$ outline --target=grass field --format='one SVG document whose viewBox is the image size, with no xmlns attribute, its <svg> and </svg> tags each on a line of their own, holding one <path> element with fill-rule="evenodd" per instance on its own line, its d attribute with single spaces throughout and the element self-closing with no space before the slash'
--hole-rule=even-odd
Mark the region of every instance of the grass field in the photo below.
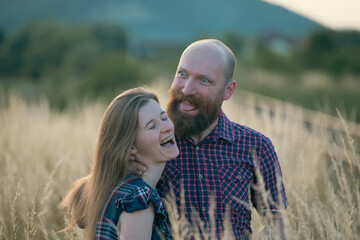
<svg viewBox="0 0 360 240">
<path fill-rule="evenodd" d="M 340 117 L 332 117 L 282 102 L 253 95 L 238 89 L 236 95 L 223 106 L 230 119 L 258 130 L 271 138 L 278 154 L 281 165 L 290 206 L 285 216 L 285 230 L 288 239 L 358 239 L 360 235 L 360 162 L 359 151 L 360 125 L 345 121 Z M 87 174 L 91 163 L 101 118 L 107 104 L 92 102 L 75 103 L 72 108 L 61 112 L 51 110 L 47 101 L 29 102 L 14 94 L 3 100 L 0 113 L 0 239 L 64 239 L 64 233 L 56 233 L 65 226 L 66 216 L 57 206 L 71 185 L 73 181 Z M 263 226 L 256 214 L 253 214 L 253 239 L 261 239 Z M 159 84 L 153 87 L 159 93 L 162 106 L 167 102 L 167 84 Z M 77 228 L 65 238 L 81 240 L 81 232 Z M 175 230 L 183 223 L 174 221 Z M 175 239 L 182 239 L 179 232 L 175 232 Z"/>
</svg>

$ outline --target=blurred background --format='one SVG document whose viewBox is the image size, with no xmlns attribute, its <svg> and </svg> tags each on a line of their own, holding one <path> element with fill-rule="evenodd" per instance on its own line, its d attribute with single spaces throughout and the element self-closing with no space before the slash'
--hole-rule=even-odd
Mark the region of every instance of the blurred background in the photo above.
<svg viewBox="0 0 360 240">
<path fill-rule="evenodd" d="M 360 0 L 354 0 L 190 0 L 30 0 L 0 0 L 0 239 L 81 239 L 82 233 L 78 228 L 66 235 L 56 232 L 64 228 L 69 218 L 65 211 L 59 209 L 58 205 L 74 181 L 88 174 L 95 149 L 98 129 L 104 111 L 111 100 L 124 89 L 144 84 L 151 86 L 158 92 L 161 104 L 165 104 L 168 97 L 167 92 L 173 79 L 181 53 L 191 42 L 204 38 L 217 38 L 226 43 L 236 55 L 238 62 L 235 78 L 238 84 L 234 96 L 224 104 L 224 110 L 230 119 L 260 131 L 272 140 L 280 161 L 290 207 L 285 223 L 286 235 L 294 239 L 348 239 L 359 240 L 360 233 Z M 265 239 L 261 232 L 264 227 L 253 210 L 253 239 Z M 181 220 L 171 226 L 182 226 Z M 180 236 L 173 239 L 187 239 Z"/>
<path fill-rule="evenodd" d="M 360 16 L 355 12 L 360 6 L 356 1 L 345 0 L 338 7 L 335 2 L 316 1 L 322 5 L 293 0 L 289 1 L 281 0 L 258 1 L 252 0 L 184 0 L 180 1 L 162 0 L 105 0 L 101 1 L 89 0 L 1 0 L 0 5 L 0 93 L 3 99 L 14 92 L 28 99 L 47 99 L 52 108 L 62 110 L 79 101 L 92 100 L 108 101 L 124 89 L 142 84 L 151 84 L 155 82 L 162 82 L 170 85 L 180 56 L 185 47 L 193 41 L 204 38 L 217 38 L 226 43 L 234 52 L 238 61 L 238 67 L 235 75 L 239 89 L 263 96 L 288 101 L 307 108 L 335 115 L 337 108 L 347 120 L 360 123 Z"/>
</svg>

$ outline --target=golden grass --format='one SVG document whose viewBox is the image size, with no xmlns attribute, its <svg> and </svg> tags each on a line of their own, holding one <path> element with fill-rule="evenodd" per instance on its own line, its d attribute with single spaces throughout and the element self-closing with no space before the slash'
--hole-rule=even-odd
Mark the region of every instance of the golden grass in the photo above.
<svg viewBox="0 0 360 240">
<path fill-rule="evenodd" d="M 238 90 L 236 95 L 223 106 L 230 119 L 258 130 L 271 138 L 278 154 L 281 165 L 290 206 L 285 217 L 285 231 L 288 239 L 357 239 L 360 235 L 360 177 L 359 138 L 360 126 L 346 121 L 340 117 L 336 119 L 316 112 L 311 112 L 293 105 L 264 98 Z M 56 233 L 65 226 L 66 216 L 57 206 L 70 187 L 73 181 L 87 174 L 91 163 L 101 117 L 107 104 L 93 103 L 78 104 L 71 109 L 61 113 L 50 109 L 46 100 L 32 103 L 12 94 L 0 111 L 0 239 L 64 239 L 64 233 Z M 261 239 L 263 235 L 263 224 L 259 221 L 259 217 L 254 212 L 252 221 L 253 239 Z M 175 239 L 183 239 L 185 231 L 182 227 L 187 223 L 173 215 Z M 153 87 L 159 93 L 162 106 L 167 102 L 167 84 L 161 83 Z M 65 238 L 74 239 L 81 238 L 81 231 L 76 229 Z M 224 239 L 231 238 L 227 234 Z"/>
</svg>

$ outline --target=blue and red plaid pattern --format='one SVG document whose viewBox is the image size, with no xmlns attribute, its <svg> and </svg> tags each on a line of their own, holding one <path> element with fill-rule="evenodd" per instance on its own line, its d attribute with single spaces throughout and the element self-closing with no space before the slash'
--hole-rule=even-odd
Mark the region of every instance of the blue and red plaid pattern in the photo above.
<svg viewBox="0 0 360 240">
<path fill-rule="evenodd" d="M 153 224 L 153 229 L 151 239 L 171 239 L 170 232 L 167 222 L 167 216 L 159 195 L 157 191 L 149 186 L 142 178 L 133 175 L 129 175 L 114 188 L 105 203 L 100 213 L 96 228 L 95 239 L 100 240 L 109 240 L 120 239 L 117 227 L 120 215 L 123 211 L 128 212 L 133 212 L 139 210 L 148 209 L 150 202 L 152 202 L 154 206 L 155 217 Z"/>
<path fill-rule="evenodd" d="M 214 212 L 217 237 L 221 236 L 226 208 L 230 208 L 230 219 L 233 233 L 236 239 L 247 239 L 251 231 L 251 214 L 252 206 L 256 207 L 259 212 L 265 211 L 267 206 L 271 212 L 289 206 L 282 180 L 282 175 L 279 162 L 273 146 L 269 138 L 254 130 L 230 121 L 222 111 L 217 126 L 207 137 L 197 144 L 190 138 L 177 138 L 180 154 L 176 159 L 168 162 L 157 187 L 161 196 L 165 196 L 173 188 L 180 212 L 181 194 L 184 196 L 185 206 L 182 206 L 188 219 L 190 219 L 192 208 L 197 211 L 208 230 L 211 224 L 210 204 L 212 196 L 215 202 Z M 257 168 L 263 177 L 263 185 L 269 194 L 267 205 L 258 200 L 263 198 L 257 187 L 260 182 L 256 172 Z"/>
</svg>

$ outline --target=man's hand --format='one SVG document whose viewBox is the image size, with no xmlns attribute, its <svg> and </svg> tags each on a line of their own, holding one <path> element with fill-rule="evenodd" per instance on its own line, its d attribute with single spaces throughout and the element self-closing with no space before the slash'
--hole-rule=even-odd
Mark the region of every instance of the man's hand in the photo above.
<svg viewBox="0 0 360 240">
<path fill-rule="evenodd" d="M 129 159 L 129 166 L 128 168 L 130 173 L 137 174 L 135 175 L 142 176 L 147 170 L 147 169 L 143 164 L 139 163 L 136 159 L 135 154 L 130 154 Z"/>
</svg>

